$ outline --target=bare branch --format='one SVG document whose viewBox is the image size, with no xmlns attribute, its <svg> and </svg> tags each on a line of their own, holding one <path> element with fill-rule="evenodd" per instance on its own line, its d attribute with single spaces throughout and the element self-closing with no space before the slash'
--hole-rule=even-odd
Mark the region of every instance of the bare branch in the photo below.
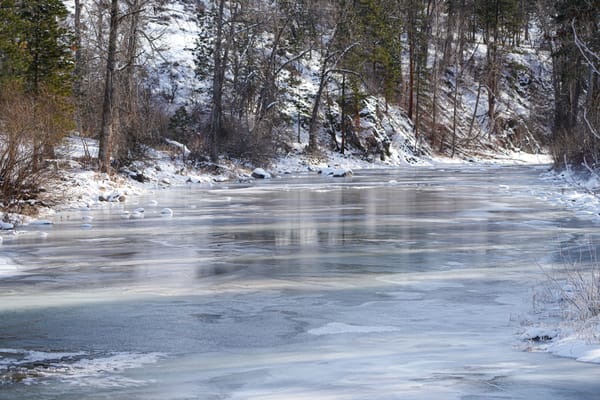
<svg viewBox="0 0 600 400">
<path fill-rule="evenodd" d="M 574 41 L 580 52 L 590 67 L 596 74 L 600 75 L 600 71 L 595 63 L 600 64 L 600 56 L 589 49 L 585 43 L 579 39 L 575 25 L 575 19 L 573 19 L 571 23 L 572 28 L 574 36 Z"/>
<path fill-rule="evenodd" d="M 310 48 L 300 53 L 294 57 L 290 59 L 285 62 L 276 70 L 275 74 L 276 76 L 285 68 L 291 63 L 302 58 L 303 56 L 312 51 L 312 47 L 310 47 Z"/>
<path fill-rule="evenodd" d="M 600 134 L 598 134 L 597 130 L 594 128 L 590 122 L 587 117 L 587 108 L 584 108 L 583 116 L 584 120 L 585 121 L 588 128 L 594 136 L 595 138 L 600 139 Z"/>
</svg>

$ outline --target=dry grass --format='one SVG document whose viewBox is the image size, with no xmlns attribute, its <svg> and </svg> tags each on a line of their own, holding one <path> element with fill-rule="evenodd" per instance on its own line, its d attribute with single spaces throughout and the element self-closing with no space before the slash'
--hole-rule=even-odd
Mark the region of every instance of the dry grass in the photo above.
<svg viewBox="0 0 600 400">
<path fill-rule="evenodd" d="M 545 271 L 549 282 L 548 292 L 553 294 L 561 305 L 562 317 L 565 321 L 570 321 L 584 324 L 589 321 L 595 320 L 600 317 L 600 263 L 596 246 L 590 242 L 587 246 L 580 248 L 576 251 L 562 249 L 560 254 L 562 262 L 560 266 L 556 268 L 551 272 Z"/>
</svg>

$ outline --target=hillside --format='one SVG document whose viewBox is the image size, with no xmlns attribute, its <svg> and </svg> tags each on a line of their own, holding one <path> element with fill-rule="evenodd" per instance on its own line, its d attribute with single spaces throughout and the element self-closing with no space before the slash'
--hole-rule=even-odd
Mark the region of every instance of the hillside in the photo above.
<svg viewBox="0 0 600 400">
<path fill-rule="evenodd" d="M 545 116 L 551 112 L 552 102 L 551 63 L 549 50 L 543 50 L 539 32 L 532 21 L 530 39 L 507 50 L 503 57 L 499 82 L 500 93 L 496 105 L 496 131 L 491 134 L 485 83 L 481 81 L 485 71 L 486 46 L 481 35 L 465 49 L 465 64 L 459 68 L 451 66 L 439 72 L 440 80 L 437 96 L 438 115 L 437 130 L 434 134 L 430 127 L 421 127 L 421 134 L 415 131 L 415 118 L 409 118 L 403 104 L 389 103 L 378 93 L 369 94 L 367 87 L 360 102 L 359 115 L 354 117 L 352 133 L 346 141 L 345 156 L 377 164 L 394 165 L 419 163 L 433 156 L 452 157 L 463 159 L 504 157 L 513 152 L 544 153 L 549 127 Z M 182 105 L 190 113 L 209 114 L 210 96 L 206 89 L 208 83 L 195 77 L 195 56 L 196 42 L 201 31 L 194 2 L 176 0 L 151 17 L 149 26 L 153 36 L 160 36 L 159 49 L 150 65 L 150 76 L 155 76 L 156 85 L 151 87 L 155 92 L 168 99 L 172 114 Z M 282 124 L 277 127 L 283 137 L 284 143 L 279 155 L 301 157 L 309 143 L 308 132 L 311 108 L 319 85 L 319 69 L 323 63 L 322 57 L 314 55 L 300 58 L 285 66 L 277 80 L 281 96 L 277 108 Z M 338 79 L 332 79 L 326 87 L 327 97 L 319 109 L 319 143 L 322 150 L 319 157 L 326 160 L 341 152 L 341 85 Z M 264 33 L 265 37 L 256 43 L 259 52 L 268 53 L 273 39 Z M 430 123 L 431 115 L 429 110 L 423 110 L 425 125 Z M 430 49 L 428 69 L 432 67 L 435 49 Z M 432 102 L 432 93 L 425 93 L 424 102 Z M 287 55 L 282 64 L 293 56 Z M 409 68 L 405 60 L 403 68 Z M 457 76 L 460 82 L 456 88 Z"/>
</svg>

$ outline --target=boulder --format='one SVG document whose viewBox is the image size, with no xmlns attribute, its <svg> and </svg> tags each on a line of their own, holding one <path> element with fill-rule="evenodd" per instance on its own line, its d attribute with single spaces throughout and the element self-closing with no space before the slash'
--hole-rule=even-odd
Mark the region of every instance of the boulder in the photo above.
<svg viewBox="0 0 600 400">
<path fill-rule="evenodd" d="M 257 168 L 255 169 L 254 169 L 251 175 L 253 178 L 258 179 L 271 179 L 272 177 L 270 173 L 261 168 Z"/>
<path fill-rule="evenodd" d="M 14 224 L 2 221 L 0 221 L 0 229 L 3 230 L 9 230 L 14 229 Z"/>
<path fill-rule="evenodd" d="M 131 179 L 137 181 L 141 183 L 144 183 L 150 180 L 150 179 L 143 174 L 143 173 L 136 169 L 131 169 L 124 167 L 119 170 L 122 174 L 128 175 L 127 176 Z"/>
<path fill-rule="evenodd" d="M 160 213 L 162 217 L 169 217 L 173 216 L 173 212 L 172 209 L 168 208 L 163 208 Z"/>
<path fill-rule="evenodd" d="M 353 174 L 352 170 L 351 169 L 339 168 L 334 168 L 328 167 L 320 170 L 319 169 L 319 174 L 321 174 L 324 176 L 339 177 L 343 177 L 352 176 Z"/>
<path fill-rule="evenodd" d="M 98 200 L 102 202 L 124 202 L 126 199 L 125 193 L 124 195 L 123 193 L 116 191 L 109 193 L 100 193 L 98 196 Z"/>
</svg>

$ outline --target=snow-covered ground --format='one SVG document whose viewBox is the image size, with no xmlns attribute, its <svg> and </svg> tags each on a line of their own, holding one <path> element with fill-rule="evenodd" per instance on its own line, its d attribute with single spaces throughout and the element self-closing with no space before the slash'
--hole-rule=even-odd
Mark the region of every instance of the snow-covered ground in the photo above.
<svg viewBox="0 0 600 400">
<path fill-rule="evenodd" d="M 47 218 L 59 210 L 72 209 L 109 207 L 113 203 L 125 203 L 128 197 L 135 196 L 153 190 L 162 190 L 173 186 L 202 184 L 209 185 L 230 180 L 252 180 L 253 166 L 239 162 L 223 159 L 207 168 L 195 168 L 183 158 L 190 152 L 185 146 L 173 140 L 165 140 L 165 150 L 148 149 L 146 161 L 136 162 L 111 176 L 95 172 L 91 167 L 91 159 L 97 157 L 98 145 L 97 140 L 71 135 L 66 138 L 58 152 L 59 156 L 55 167 L 61 177 L 49 184 L 48 190 L 51 203 L 58 203 L 51 208 L 40 209 L 41 218 Z M 383 160 L 366 160 L 351 154 L 346 155 L 333 151 L 324 150 L 317 156 L 305 153 L 300 146 L 287 155 L 277 158 L 265 170 L 272 177 L 301 172 L 322 172 L 326 175 L 343 175 L 354 170 L 365 169 L 384 169 L 407 165 L 428 166 L 443 164 L 477 163 L 510 164 L 543 164 L 551 162 L 548 155 L 519 152 L 497 154 L 492 158 L 473 157 L 466 159 L 425 155 L 417 158 L 410 150 L 393 144 L 391 149 L 394 156 Z M 0 224 L 0 230 L 12 230 L 15 225 L 35 223 L 36 219 L 25 216 L 7 215 Z"/>
<path fill-rule="evenodd" d="M 192 167 L 184 161 L 181 145 L 174 141 L 167 142 L 171 147 L 167 150 L 148 149 L 148 159 L 143 162 L 138 162 L 114 175 L 100 174 L 85 166 L 85 156 L 96 157 L 98 149 L 97 141 L 76 136 L 69 136 L 60 151 L 63 160 L 58 167 L 62 177 L 51 189 L 61 201 L 54 209 L 44 210 L 42 215 L 51 215 L 57 210 L 73 208 L 91 208 L 108 207 L 113 203 L 126 202 L 128 197 L 135 196 L 153 190 L 162 190 L 173 186 L 201 184 L 206 185 L 232 180 L 251 180 L 254 167 L 222 159 L 216 170 L 208 171 Z M 414 159 L 413 165 L 430 165 L 467 163 L 496 164 L 545 164 L 551 162 L 548 155 L 517 152 L 497 155 L 493 158 L 471 158 L 467 161 L 463 159 L 432 156 L 416 158 L 410 153 L 403 153 L 401 148 L 393 148 L 398 155 L 396 159 L 369 161 L 349 155 L 343 155 L 339 152 L 325 151 L 318 157 L 298 151 L 276 159 L 266 171 L 273 177 L 300 172 L 322 172 L 326 175 L 340 175 L 345 171 L 349 172 L 361 169 L 379 169 L 392 168 L 407 164 L 405 160 L 410 157 Z M 33 220 L 25 218 L 25 222 L 30 224 Z"/>
<path fill-rule="evenodd" d="M 561 357 L 573 358 L 581 362 L 600 363 L 600 315 L 587 315 L 587 307 L 593 307 L 600 298 L 600 261 L 596 252 L 597 243 L 587 236 L 577 243 L 576 254 L 572 254 L 570 249 L 560 249 L 564 259 L 558 266 L 540 265 L 540 270 L 546 277 L 534 291 L 533 298 L 534 310 L 524 323 L 524 329 L 519 333 L 521 338 L 530 343 L 529 351 L 546 351 Z M 551 203 L 571 210 L 578 219 L 587 220 L 595 225 L 600 223 L 600 177 L 596 172 L 586 169 L 575 170 L 568 168 L 561 171 L 549 171 L 541 175 L 541 179 L 552 182 L 555 189 L 550 192 L 536 193 L 538 197 Z M 570 235 L 558 231 L 557 235 Z"/>
</svg>

